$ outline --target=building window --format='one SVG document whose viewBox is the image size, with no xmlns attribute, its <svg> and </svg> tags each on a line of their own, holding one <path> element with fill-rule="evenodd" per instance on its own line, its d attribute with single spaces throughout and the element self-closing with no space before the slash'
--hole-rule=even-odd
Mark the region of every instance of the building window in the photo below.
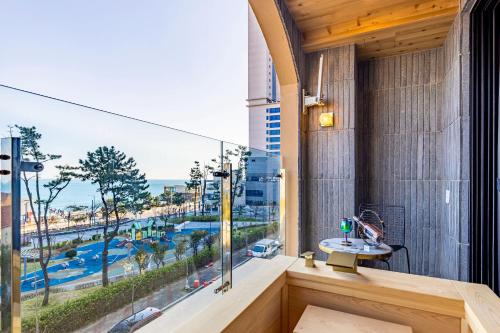
<svg viewBox="0 0 500 333">
<path fill-rule="evenodd" d="M 268 128 L 280 128 L 280 122 L 276 122 L 272 123 L 267 123 L 266 126 Z"/>
<path fill-rule="evenodd" d="M 280 135 L 280 130 L 268 130 L 267 129 L 266 134 L 271 135 Z"/>
<path fill-rule="evenodd" d="M 280 137 L 270 137 L 266 138 L 267 143 L 268 142 L 275 143 L 279 143 L 280 141 Z"/>
<path fill-rule="evenodd" d="M 271 116 L 266 116 L 266 120 L 272 121 L 279 120 L 280 120 L 280 115 L 273 115 Z"/>
<path fill-rule="evenodd" d="M 272 65 L 272 90 L 272 100 L 275 101 L 277 100 L 277 86 L 276 73 L 274 63 Z"/>
<path fill-rule="evenodd" d="M 268 113 L 280 113 L 280 108 L 278 107 L 274 107 L 276 108 L 267 108 L 266 111 Z"/>
<path fill-rule="evenodd" d="M 271 150 L 279 150 L 280 148 L 280 144 L 269 144 L 271 145 L 266 145 L 266 149 Z"/>
<path fill-rule="evenodd" d="M 246 190 L 246 196 L 251 197 L 263 197 L 264 194 L 262 190 Z"/>
</svg>

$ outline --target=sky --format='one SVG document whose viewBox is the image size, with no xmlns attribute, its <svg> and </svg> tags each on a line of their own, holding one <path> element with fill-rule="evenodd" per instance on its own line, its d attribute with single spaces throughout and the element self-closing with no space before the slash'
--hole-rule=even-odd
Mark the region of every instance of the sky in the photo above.
<svg viewBox="0 0 500 333">
<path fill-rule="evenodd" d="M 247 83 L 247 2 L 243 0 L 198 0 L 168 1 L 93 0 L 79 1 L 47 0 L 2 0 L 0 4 L 0 83 L 150 121 L 191 132 L 242 144 L 248 144 Z M 43 136 L 42 143 L 43 150 L 64 155 L 60 162 L 74 164 L 88 152 L 100 145 L 116 145 L 119 149 L 136 158 L 139 166 L 152 179 L 185 178 L 194 159 L 206 163 L 221 152 L 219 142 L 92 111 L 0 88 L 0 135 L 8 134 L 7 125 L 36 126 Z M 50 177 L 53 169 L 49 165 L 45 176 Z"/>
</svg>

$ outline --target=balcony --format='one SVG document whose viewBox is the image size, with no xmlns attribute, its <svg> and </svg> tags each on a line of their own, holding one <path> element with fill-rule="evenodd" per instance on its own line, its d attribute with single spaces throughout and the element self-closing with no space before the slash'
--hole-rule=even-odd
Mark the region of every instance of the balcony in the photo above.
<svg viewBox="0 0 500 333">
<path fill-rule="evenodd" d="M 280 85 L 279 154 L 181 131 L 142 120 L 127 118 L 104 110 L 38 95 L 1 85 L 0 98 L 12 134 L 2 140 L 2 330 L 16 332 L 130 332 L 302 332 L 344 328 L 353 333 L 365 322 L 370 332 L 378 325 L 416 332 L 500 332 L 500 231 L 498 195 L 498 80 L 497 1 L 468 0 L 376 1 L 249 0 L 250 9 L 257 19 L 273 60 Z M 57 125 L 47 121 L 41 110 L 49 110 Z M 97 126 L 79 126 L 91 118 Z M 309 306 L 323 308 L 311 316 Z"/>
<path fill-rule="evenodd" d="M 203 297 L 193 296 L 193 302 L 201 304 L 192 314 L 183 313 L 184 322 L 172 324 L 178 312 L 167 313 L 138 332 L 157 332 L 168 325 L 171 332 L 293 332 L 306 306 L 311 305 L 337 310 L 366 317 L 409 326 L 416 332 L 495 332 L 500 324 L 498 313 L 500 307 L 497 296 L 486 286 L 442 279 L 386 271 L 360 267 L 358 274 L 350 274 L 334 272 L 322 262 L 316 262 L 317 267 L 311 268 L 305 267 L 304 259 L 298 259 L 291 257 L 279 256 L 271 260 L 271 265 L 262 261 L 252 263 L 252 273 L 248 275 L 235 287 L 223 297 L 207 306 L 203 305 Z M 328 322 L 328 318 L 317 318 L 318 325 L 323 321 Z"/>
</svg>

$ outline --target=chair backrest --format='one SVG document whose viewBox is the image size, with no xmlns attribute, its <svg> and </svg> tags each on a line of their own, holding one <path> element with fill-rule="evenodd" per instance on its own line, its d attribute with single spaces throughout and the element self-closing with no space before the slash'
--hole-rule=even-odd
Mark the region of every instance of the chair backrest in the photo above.
<svg viewBox="0 0 500 333">
<path fill-rule="evenodd" d="M 359 213 L 358 217 L 363 219 L 363 221 L 373 224 L 380 228 L 385 232 L 385 226 L 383 223 L 383 213 L 381 210 L 381 206 L 377 204 L 369 203 L 361 203 L 359 207 Z M 356 228 L 357 231 L 357 225 Z"/>
<path fill-rule="evenodd" d="M 382 214 L 382 209 L 381 205 L 373 203 L 361 203 L 359 206 L 359 215 L 360 215 L 366 210 L 370 210 L 376 212 L 380 217 Z"/>
<path fill-rule="evenodd" d="M 385 242 L 389 245 L 396 245 L 405 246 L 405 207 L 403 206 L 388 205 L 384 207 L 384 213 L 385 235 Z"/>
</svg>

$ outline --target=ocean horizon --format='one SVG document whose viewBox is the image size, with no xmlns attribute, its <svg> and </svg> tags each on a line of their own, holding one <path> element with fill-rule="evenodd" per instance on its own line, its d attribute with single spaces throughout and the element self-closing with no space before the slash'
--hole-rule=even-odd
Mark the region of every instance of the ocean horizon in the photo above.
<svg viewBox="0 0 500 333">
<path fill-rule="evenodd" d="M 61 192 L 51 205 L 51 208 L 58 209 L 64 209 L 71 205 L 91 206 L 93 198 L 98 205 L 101 201 L 96 187 L 89 182 L 84 182 L 80 180 L 72 180 L 67 187 L 63 190 Z M 147 182 L 149 186 L 148 190 L 154 197 L 164 192 L 164 186 L 184 185 L 187 180 L 179 179 L 149 179 Z M 48 196 L 48 190 L 42 186 L 47 183 L 52 179 L 41 179 L 41 194 L 42 200 Z M 21 181 L 21 197 L 23 201 L 28 199 L 26 189 L 24 183 Z M 30 187 L 33 193 L 34 185 L 34 181 L 31 181 Z M 22 209 L 24 212 L 24 203 Z"/>
</svg>

